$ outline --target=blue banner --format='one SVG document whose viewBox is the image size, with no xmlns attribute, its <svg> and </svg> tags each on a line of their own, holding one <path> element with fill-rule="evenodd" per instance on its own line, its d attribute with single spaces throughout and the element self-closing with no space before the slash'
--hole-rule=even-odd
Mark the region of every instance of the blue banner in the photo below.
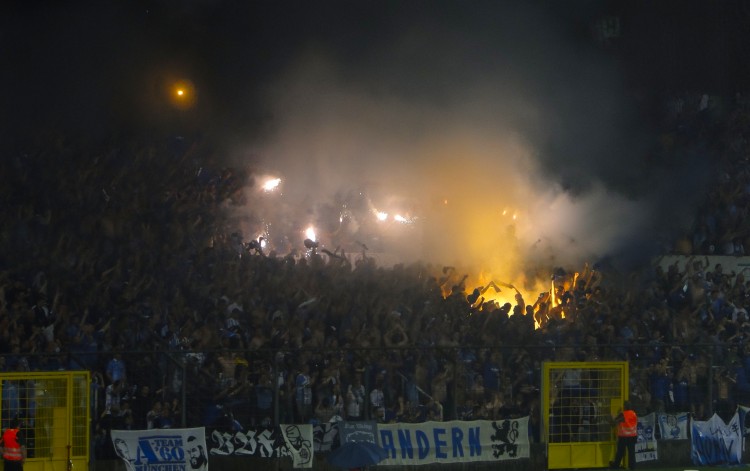
<svg viewBox="0 0 750 471">
<path fill-rule="evenodd" d="M 181 470 L 208 471 L 209 462 L 206 445 L 204 428 L 194 428 L 190 429 L 158 429 L 133 431 L 127 430 L 111 430 L 113 445 L 118 456 L 123 460 L 128 471 L 148 471 Z"/>
<path fill-rule="evenodd" d="M 697 466 L 732 464 L 740 464 L 741 460 L 742 448 L 741 426 L 738 413 L 736 412 L 728 425 L 715 413 L 708 421 L 692 421 L 691 456 L 693 464 Z"/>
<path fill-rule="evenodd" d="M 528 436 L 528 417 L 523 418 L 497 421 L 461 421 L 385 424 L 378 424 L 378 433 L 381 447 L 387 451 L 389 457 L 379 465 L 393 465 L 404 466 L 437 463 L 472 462 L 489 462 L 530 458 L 530 448 Z"/>
</svg>

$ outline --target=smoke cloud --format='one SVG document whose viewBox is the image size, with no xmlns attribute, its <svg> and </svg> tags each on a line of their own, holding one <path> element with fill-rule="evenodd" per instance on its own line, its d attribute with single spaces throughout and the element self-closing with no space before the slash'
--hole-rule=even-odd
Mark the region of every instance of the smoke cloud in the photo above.
<svg viewBox="0 0 750 471">
<path fill-rule="evenodd" d="M 248 189 L 248 205 L 232 215 L 242 218 L 244 240 L 266 235 L 280 252 L 301 247 L 306 228 L 315 227 L 321 246 L 366 247 L 383 262 L 425 260 L 512 280 L 536 266 L 579 266 L 608 257 L 647 259 L 660 235 L 684 225 L 708 173 L 699 154 L 677 165 L 647 159 L 656 139 L 624 80 L 624 64 L 594 43 L 590 28 L 603 2 L 401 1 L 323 2 L 176 2 L 165 1 L 110 8 L 18 7 L 7 36 L 15 44 L 24 44 L 27 27 L 45 18 L 35 37 L 14 61 L 18 73 L 0 77 L 16 97 L 38 97 L 6 108 L 22 110 L 5 121 L 25 129 L 45 109 L 55 123 L 79 123 L 90 136 L 97 126 L 104 135 L 112 123 L 127 122 L 127 129 L 184 127 L 225 144 L 233 164 L 250 168 L 255 182 Z M 164 82 L 188 77 L 195 85 L 198 99 L 192 110 L 175 110 L 161 97 Z M 264 177 L 281 177 L 279 189 L 268 193 L 260 186 Z M 376 212 L 389 213 L 387 221 L 377 221 Z M 392 220 L 398 213 L 407 223 Z"/>
<path fill-rule="evenodd" d="M 241 147 L 237 155 L 254 155 L 253 163 L 264 172 L 283 178 L 281 194 L 264 197 L 255 221 L 277 220 L 271 226 L 294 232 L 287 237 L 300 243 L 304 226 L 328 227 L 318 239 L 333 250 L 343 230 L 353 237 L 366 226 L 378 234 L 376 247 L 368 247 L 388 261 L 424 261 L 464 267 L 497 279 L 517 280 L 536 266 L 578 267 L 611 256 L 650 256 L 666 197 L 656 189 L 665 174 L 647 165 L 646 155 L 653 142 L 624 86 L 619 66 L 587 40 L 577 38 L 558 19 L 535 7 L 524 7 L 490 15 L 429 15 L 411 24 L 403 24 L 359 50 L 356 59 L 324 43 L 303 48 L 262 91 L 262 102 L 271 117 L 267 135 Z M 400 204 L 415 219 L 412 225 L 376 224 L 374 211 L 395 211 L 388 206 Z M 350 211 L 360 199 L 366 201 L 368 213 Z"/>
</svg>

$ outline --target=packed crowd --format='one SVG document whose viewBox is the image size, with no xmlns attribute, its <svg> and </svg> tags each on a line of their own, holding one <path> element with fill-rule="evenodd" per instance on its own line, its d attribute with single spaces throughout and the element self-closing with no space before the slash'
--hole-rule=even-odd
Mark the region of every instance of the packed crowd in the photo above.
<svg viewBox="0 0 750 471">
<path fill-rule="evenodd" d="M 738 105 L 703 132 L 668 139 L 668 152 L 680 152 L 681 139 L 717 139 L 722 159 L 720 181 L 709 193 L 694 234 L 675 243 L 675 252 L 702 254 L 683 266 L 654 267 L 627 276 L 588 266 L 549 270 L 556 289 L 529 301 L 516 291 L 513 303 L 484 302 L 484 287 L 465 286 L 465 277 L 451 268 L 418 263 L 381 268 L 365 253 L 353 258 L 308 247 L 284 256 L 264 253 L 258 246 L 246 246 L 225 209 L 245 202 L 248 173 L 223 166 L 207 148 L 176 137 L 157 144 L 126 138 L 105 146 L 66 141 L 65 137 L 44 138 L 31 154 L 17 153 L 3 160 L 0 212 L 5 223 L 0 230 L 0 371 L 90 370 L 94 381 L 94 414 L 102 437 L 109 428 L 155 428 L 202 425 L 232 429 L 277 423 L 364 419 L 389 422 L 530 416 L 534 439 L 539 439 L 540 371 L 542 361 L 629 360 L 631 397 L 639 410 L 686 410 L 703 419 L 711 410 L 728 411 L 737 403 L 750 404 L 750 318 L 750 282 L 743 273 L 725 273 L 721 265 L 709 266 L 703 253 L 744 255 L 750 174 L 748 170 L 748 108 Z M 24 409 L 23 393 L 11 397 L 4 388 L 3 420 Z M 685 119 L 703 123 L 700 114 Z"/>
</svg>

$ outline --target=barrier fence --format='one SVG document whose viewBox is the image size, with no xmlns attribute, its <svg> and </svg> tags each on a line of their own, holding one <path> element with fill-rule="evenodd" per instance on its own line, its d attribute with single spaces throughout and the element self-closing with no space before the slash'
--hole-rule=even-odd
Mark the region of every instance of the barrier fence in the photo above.
<svg viewBox="0 0 750 471">
<path fill-rule="evenodd" d="M 737 345 L 725 344 L 686 345 L 644 341 L 640 343 L 601 346 L 555 345 L 551 340 L 539 345 L 345 349 L 279 349 L 192 351 L 178 348 L 159 351 L 131 351 L 76 354 L 5 356 L 6 371 L 35 370 L 55 364 L 58 369 L 83 368 L 91 372 L 91 405 L 93 448 L 96 456 L 112 454 L 104 437 L 111 428 L 210 427 L 232 429 L 295 423 L 320 423 L 334 418 L 371 420 L 380 423 L 412 423 L 455 420 L 485 420 L 529 416 L 530 442 L 542 442 L 542 373 L 544 362 L 577 360 L 626 362 L 628 395 L 639 413 L 688 412 L 701 421 L 716 413 L 728 418 L 738 404 L 750 404 L 749 359 Z M 9 410 L 8 398 L 3 394 L 2 411 Z M 18 400 L 27 404 L 36 399 L 29 396 Z"/>
</svg>

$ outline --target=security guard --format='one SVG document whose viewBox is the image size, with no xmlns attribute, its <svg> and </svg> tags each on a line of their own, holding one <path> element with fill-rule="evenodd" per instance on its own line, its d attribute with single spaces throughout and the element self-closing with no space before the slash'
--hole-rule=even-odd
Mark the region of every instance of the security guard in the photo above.
<svg viewBox="0 0 750 471">
<path fill-rule="evenodd" d="M 609 463 L 610 467 L 618 469 L 623 460 L 626 449 L 628 454 L 628 461 L 629 469 L 634 469 L 636 464 L 635 455 L 635 446 L 637 442 L 637 414 L 633 411 L 629 401 L 625 401 L 623 409 L 614 419 L 617 429 L 617 443 L 615 459 Z"/>
<path fill-rule="evenodd" d="M 0 445 L 2 445 L 2 455 L 4 462 L 4 471 L 22 471 L 26 456 L 26 450 L 22 434 L 20 431 L 20 422 L 18 418 L 11 419 L 10 427 L 3 431 L 0 441 Z"/>
</svg>

